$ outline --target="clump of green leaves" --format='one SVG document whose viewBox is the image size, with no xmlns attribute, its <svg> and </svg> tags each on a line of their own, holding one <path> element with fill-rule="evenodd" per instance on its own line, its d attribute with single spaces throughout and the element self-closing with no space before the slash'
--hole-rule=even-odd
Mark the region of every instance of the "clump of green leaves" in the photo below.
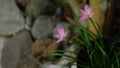
<svg viewBox="0 0 120 68">
<path fill-rule="evenodd" d="M 85 5 L 84 9 L 82 9 L 80 10 L 82 15 L 81 20 L 85 20 L 86 19 L 90 21 L 90 22 L 94 27 L 97 33 L 97 35 L 90 31 L 88 27 L 86 27 L 83 25 L 81 23 L 77 16 L 78 15 L 75 15 L 73 16 L 75 21 L 77 22 L 77 26 L 73 26 L 71 30 L 73 34 L 69 35 L 67 38 L 67 40 L 70 44 L 75 46 L 76 47 L 76 51 L 74 52 L 62 50 L 57 51 L 54 53 L 49 55 L 55 55 L 67 57 L 66 59 L 69 59 L 75 61 L 73 62 L 77 62 L 77 66 L 81 68 L 120 68 L 120 50 L 115 50 L 116 44 L 116 43 L 120 42 L 120 41 L 111 42 L 109 45 L 106 45 L 103 39 L 102 32 L 102 31 L 98 25 L 92 20 L 93 13 L 91 8 L 87 5 Z M 70 55 L 66 55 L 63 53 L 60 52 L 66 52 L 70 53 L 75 54 L 78 56 L 77 58 Z M 63 4 L 66 3 L 66 0 L 63 0 Z M 96 39 L 92 37 L 95 36 L 96 38 Z"/>
</svg>

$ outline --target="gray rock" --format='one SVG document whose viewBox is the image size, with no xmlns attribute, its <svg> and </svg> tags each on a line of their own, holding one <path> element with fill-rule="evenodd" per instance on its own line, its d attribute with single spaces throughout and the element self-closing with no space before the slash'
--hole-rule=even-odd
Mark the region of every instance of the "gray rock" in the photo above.
<svg viewBox="0 0 120 68">
<path fill-rule="evenodd" d="M 31 57 L 31 50 L 32 40 L 30 35 L 28 31 L 24 31 L 20 33 L 14 37 L 13 37 L 9 39 L 5 42 L 5 45 L 3 49 L 1 62 L 2 66 L 2 68 L 23 68 L 21 67 L 18 66 L 24 66 L 22 67 L 24 68 L 25 64 L 27 66 L 27 64 L 30 64 L 28 63 L 32 64 L 32 60 L 34 59 L 30 58 L 29 59 L 29 54 Z M 30 68 L 30 67 L 26 67 L 26 68 Z M 34 67 L 32 67 L 32 68 L 36 68 Z M 26 64 L 25 62 L 26 60 Z M 27 62 L 28 61 L 30 62 Z"/>
<path fill-rule="evenodd" d="M 33 57 L 34 56 L 29 55 L 29 56 L 24 59 L 25 60 L 20 61 L 19 65 L 17 65 L 19 66 L 15 68 L 40 68 L 40 64 L 38 60 Z"/>
<path fill-rule="evenodd" d="M 20 6 L 25 7 L 29 4 L 30 0 L 16 0 L 16 1 Z"/>
<path fill-rule="evenodd" d="M 24 20 L 23 16 L 16 5 L 14 0 L 0 0 L 0 35 L 10 35 L 15 34 L 15 33 L 20 31 L 20 30 L 24 29 L 25 23 L 24 25 Z"/>
<path fill-rule="evenodd" d="M 4 37 L 0 37 L 0 68 L 1 68 L 1 61 L 2 51 L 4 47 L 5 38 Z"/>
<path fill-rule="evenodd" d="M 49 36 L 53 34 L 54 25 L 56 22 L 57 21 L 53 18 L 48 16 L 41 16 L 37 18 L 34 23 L 32 29 L 32 33 L 33 37 L 37 39 L 46 38 Z"/>
<path fill-rule="evenodd" d="M 69 30 L 70 23 L 64 22 L 58 22 L 57 27 L 59 26 L 63 26 L 66 30 Z"/>
<path fill-rule="evenodd" d="M 49 0 L 31 0 L 29 4 L 26 9 L 26 13 L 31 16 L 36 17 L 40 16 L 39 15 L 44 13 L 45 9 L 48 5 L 49 4 Z"/>
</svg>

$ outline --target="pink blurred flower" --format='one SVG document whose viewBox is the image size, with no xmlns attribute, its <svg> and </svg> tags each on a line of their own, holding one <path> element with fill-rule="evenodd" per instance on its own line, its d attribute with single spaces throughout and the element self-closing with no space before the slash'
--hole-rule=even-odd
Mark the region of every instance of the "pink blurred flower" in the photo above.
<svg viewBox="0 0 120 68">
<path fill-rule="evenodd" d="M 61 27 L 57 27 L 56 32 L 57 30 L 57 34 L 54 34 L 54 37 L 57 38 L 56 44 L 57 43 L 59 43 L 65 39 L 68 34 L 68 32 L 66 32 L 62 26 Z"/>
<path fill-rule="evenodd" d="M 80 9 L 80 13 L 83 15 L 80 17 L 80 20 L 83 20 L 93 17 L 94 13 L 92 12 L 92 8 L 91 8 L 86 4 L 84 7 L 84 9 Z"/>
</svg>

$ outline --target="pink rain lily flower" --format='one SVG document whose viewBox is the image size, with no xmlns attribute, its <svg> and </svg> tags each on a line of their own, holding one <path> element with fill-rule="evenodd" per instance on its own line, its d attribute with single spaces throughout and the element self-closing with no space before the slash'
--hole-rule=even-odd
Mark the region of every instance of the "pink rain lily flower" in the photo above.
<svg viewBox="0 0 120 68">
<path fill-rule="evenodd" d="M 83 15 L 80 17 L 80 20 L 83 20 L 93 17 L 94 13 L 92 12 L 92 8 L 91 8 L 86 4 L 84 7 L 84 9 L 80 9 L 80 13 Z"/>
<path fill-rule="evenodd" d="M 56 44 L 57 43 L 59 43 L 65 39 L 68 34 L 68 32 L 66 32 L 62 26 L 58 27 L 57 26 L 56 32 L 57 30 L 57 34 L 54 34 L 54 37 L 57 38 Z"/>
</svg>

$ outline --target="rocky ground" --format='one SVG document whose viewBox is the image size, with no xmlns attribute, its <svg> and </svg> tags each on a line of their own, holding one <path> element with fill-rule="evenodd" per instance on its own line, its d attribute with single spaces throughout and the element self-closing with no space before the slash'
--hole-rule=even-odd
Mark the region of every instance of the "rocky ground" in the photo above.
<svg viewBox="0 0 120 68">
<path fill-rule="evenodd" d="M 60 45 L 65 49 L 69 49 L 70 48 L 63 47 L 64 44 L 58 44 L 55 43 L 55 39 L 53 39 L 53 35 L 55 32 L 57 26 L 61 26 L 65 27 L 65 29 L 69 31 L 69 29 L 68 29 L 70 25 L 71 24 L 66 21 L 61 19 L 65 19 L 61 16 L 62 11 L 61 9 L 56 7 L 55 4 L 52 3 L 48 0 L 0 0 L 0 59 L 2 68 L 60 68 L 64 65 L 63 64 L 69 63 L 68 60 L 64 60 L 54 61 L 51 60 L 56 58 L 55 56 L 51 57 L 47 57 L 47 54 L 52 52 L 59 48 Z M 67 66 L 64 68 L 68 68 Z M 75 66 L 72 67 L 75 68 Z M 52 10 L 51 8 L 52 6 Z"/>
<path fill-rule="evenodd" d="M 55 40 L 53 37 L 53 33 L 54 35 L 57 26 L 61 26 L 65 27 L 66 30 L 70 32 L 69 27 L 71 24 L 68 22 L 72 21 L 70 17 L 72 12 L 69 5 L 65 5 L 65 7 L 61 6 L 60 2 L 59 1 L 61 0 L 55 0 L 58 1 L 57 4 L 53 4 L 55 3 L 48 1 L 50 0 L 0 0 L 0 62 L 2 68 L 60 68 L 64 65 L 62 64 L 69 64 L 69 60 L 63 60 L 59 58 L 61 60 L 57 61 L 53 61 L 53 59 L 56 59 L 56 56 L 49 57 L 46 55 L 58 49 L 70 50 L 73 51 L 75 50 L 74 47 L 68 47 L 70 46 L 63 42 L 61 44 L 57 44 L 56 45 Z M 115 11 L 117 11 L 119 13 L 114 15 L 116 15 L 118 24 L 120 25 L 119 17 L 120 15 L 120 5 L 117 5 Z M 70 68 L 67 66 L 63 68 Z M 76 66 L 71 67 L 74 68 L 76 68 Z M 75 24 L 73 21 L 72 24 Z M 63 46 L 66 45 L 65 47 Z"/>
</svg>

